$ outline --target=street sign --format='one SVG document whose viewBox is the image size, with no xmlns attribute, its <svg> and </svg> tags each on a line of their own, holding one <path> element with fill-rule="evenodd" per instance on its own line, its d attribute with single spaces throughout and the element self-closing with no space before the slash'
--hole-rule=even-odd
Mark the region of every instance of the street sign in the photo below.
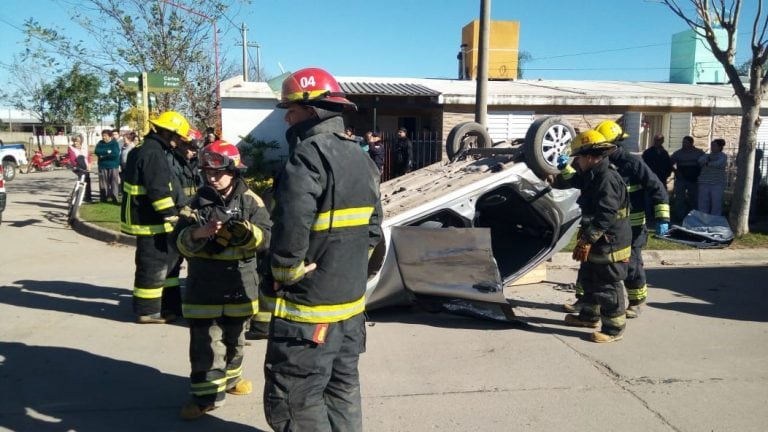
<svg viewBox="0 0 768 432">
<path fill-rule="evenodd" d="M 159 73 L 147 72 L 148 90 L 150 92 L 173 92 L 181 89 L 181 78 L 179 75 L 166 73 Z"/>
<path fill-rule="evenodd" d="M 127 72 L 122 75 L 123 85 L 124 88 L 130 90 L 139 90 L 140 87 L 141 73 L 135 72 Z"/>
</svg>

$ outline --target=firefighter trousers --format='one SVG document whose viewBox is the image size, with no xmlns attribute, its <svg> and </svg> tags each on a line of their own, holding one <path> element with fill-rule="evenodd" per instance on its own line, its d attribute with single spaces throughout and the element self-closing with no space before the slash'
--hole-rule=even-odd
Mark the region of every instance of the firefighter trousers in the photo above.
<svg viewBox="0 0 768 432">
<path fill-rule="evenodd" d="M 148 315 L 171 312 L 180 317 L 181 305 L 181 295 L 178 276 L 172 277 L 171 272 L 179 257 L 178 253 L 170 246 L 167 234 L 158 234 L 151 236 L 138 236 L 136 240 L 134 288 L 133 293 L 133 308 L 136 315 Z"/>
<path fill-rule="evenodd" d="M 273 430 L 282 432 L 309 431 L 323 432 L 336 431 L 362 431 L 362 415 L 358 364 L 359 356 L 365 349 L 366 332 L 364 313 L 343 321 L 325 324 L 304 324 L 273 317 L 271 324 L 265 362 L 264 410 L 266 418 Z M 327 325 L 325 336 L 318 338 L 318 330 Z"/>
<path fill-rule="evenodd" d="M 637 305 L 645 303 L 647 299 L 647 285 L 646 276 L 642 254 L 642 249 L 646 246 L 648 237 L 648 231 L 645 225 L 632 227 L 632 233 L 631 254 L 628 266 L 627 278 L 623 281 L 626 288 L 628 301 L 630 305 Z"/>
<path fill-rule="evenodd" d="M 191 366 L 190 383 L 190 391 L 193 401 L 201 406 L 220 406 L 224 404 L 226 390 L 233 388 L 242 378 L 242 366 L 244 355 L 245 333 L 245 325 L 249 317 L 233 317 L 223 316 L 210 319 L 189 319 L 190 333 L 190 342 L 189 353 Z"/>
<path fill-rule="evenodd" d="M 624 262 L 602 264 L 583 262 L 580 267 L 578 277 L 584 290 L 579 318 L 584 321 L 595 322 L 599 320 L 603 322 L 601 332 L 610 335 L 617 335 L 624 331 L 626 320 L 625 314 L 626 312 L 624 292 L 622 280 L 626 278 L 628 264 Z"/>
</svg>

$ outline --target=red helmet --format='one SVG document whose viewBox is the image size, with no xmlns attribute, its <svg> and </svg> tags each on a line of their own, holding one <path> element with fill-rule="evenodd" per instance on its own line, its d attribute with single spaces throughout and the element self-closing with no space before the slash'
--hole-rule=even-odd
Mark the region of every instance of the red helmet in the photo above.
<svg viewBox="0 0 768 432">
<path fill-rule="evenodd" d="M 355 104 L 348 100 L 335 78 L 323 69 L 315 68 L 305 68 L 291 74 L 283 81 L 281 102 L 276 107 L 285 108 L 292 103 L 304 104 L 332 110 L 342 110 L 346 108 L 355 109 Z"/>
<path fill-rule="evenodd" d="M 241 163 L 240 154 L 238 148 L 234 145 L 223 140 L 218 140 L 204 147 L 200 155 L 201 165 L 202 169 L 225 170 L 234 171 L 238 169 L 248 168 Z"/>
</svg>

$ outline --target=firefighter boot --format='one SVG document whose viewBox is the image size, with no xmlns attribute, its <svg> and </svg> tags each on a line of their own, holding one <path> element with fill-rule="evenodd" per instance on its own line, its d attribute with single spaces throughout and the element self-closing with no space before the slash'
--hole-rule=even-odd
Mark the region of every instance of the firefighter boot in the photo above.
<svg viewBox="0 0 768 432">
<path fill-rule="evenodd" d="M 626 309 L 626 318 L 631 319 L 638 318 L 641 313 L 641 308 L 642 304 L 630 304 Z"/>
<path fill-rule="evenodd" d="M 568 326 L 577 327 L 581 327 L 596 328 L 600 326 L 600 321 L 598 320 L 593 321 L 583 320 L 578 315 L 572 314 L 566 315 L 564 322 Z"/>
<path fill-rule="evenodd" d="M 600 332 L 594 332 L 591 336 L 591 341 L 598 343 L 607 343 L 617 341 L 623 339 L 623 332 L 613 335 L 608 334 Z"/>
<path fill-rule="evenodd" d="M 573 303 L 565 303 L 563 306 L 564 311 L 568 313 L 574 313 L 578 314 L 581 310 L 583 304 L 581 298 L 579 298 Z"/>
<path fill-rule="evenodd" d="M 140 315 L 136 317 L 136 322 L 140 324 L 164 324 L 168 321 L 159 313 L 147 315 Z"/>
<path fill-rule="evenodd" d="M 193 420 L 203 416 L 206 413 L 215 409 L 216 409 L 216 406 L 212 405 L 201 406 L 194 402 L 195 401 L 190 401 L 183 406 L 180 412 L 180 417 L 185 420 Z"/>
<path fill-rule="evenodd" d="M 232 388 L 226 390 L 226 393 L 234 395 L 249 395 L 252 391 L 252 382 L 249 380 L 242 379 L 236 383 Z"/>
</svg>

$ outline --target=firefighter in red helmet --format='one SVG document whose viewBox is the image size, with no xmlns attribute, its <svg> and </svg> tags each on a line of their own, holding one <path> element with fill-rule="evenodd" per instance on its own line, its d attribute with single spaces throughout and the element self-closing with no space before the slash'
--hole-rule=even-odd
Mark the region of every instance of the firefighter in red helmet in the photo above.
<svg viewBox="0 0 768 432">
<path fill-rule="evenodd" d="M 360 150 L 358 143 L 345 135 L 342 112 L 355 107 L 345 96 L 335 78 L 320 68 L 306 68 L 292 74 L 283 81 L 282 99 L 278 107 L 286 109 L 285 121 L 290 125 L 286 135 L 290 148 L 288 160 L 275 181 L 272 236 L 270 255 L 274 291 L 267 296 L 274 303 L 265 361 L 265 416 L 274 430 L 329 430 L 362 431 L 362 418 L 358 369 L 359 354 L 365 350 L 365 296 L 368 256 L 381 239 L 381 209 L 377 168 L 369 156 Z"/>
<path fill-rule="evenodd" d="M 182 301 L 183 316 L 188 319 L 190 330 L 190 401 L 183 406 L 180 414 L 183 419 L 192 420 L 224 404 L 225 394 L 244 395 L 252 392 L 252 381 L 243 378 L 244 334 L 246 322 L 259 310 L 258 294 L 257 253 L 265 251 L 270 241 L 271 223 L 269 214 L 261 198 L 250 189 L 238 173 L 243 167 L 238 149 L 235 145 L 219 140 L 208 145 L 201 151 L 200 160 L 206 184 L 198 190 L 191 203 L 194 216 L 181 219 L 174 232 L 175 245 L 188 262 L 188 278 Z"/>
</svg>

